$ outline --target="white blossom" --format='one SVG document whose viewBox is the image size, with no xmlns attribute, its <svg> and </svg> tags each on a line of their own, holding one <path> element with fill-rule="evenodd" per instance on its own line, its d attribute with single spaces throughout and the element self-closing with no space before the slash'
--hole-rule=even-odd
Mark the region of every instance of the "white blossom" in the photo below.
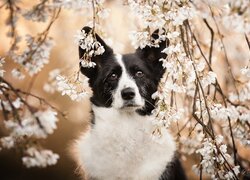
<svg viewBox="0 0 250 180">
<path fill-rule="evenodd" d="M 95 65 L 95 63 L 92 63 L 91 60 L 92 57 L 103 54 L 105 50 L 101 43 L 96 40 L 93 36 L 92 32 L 86 33 L 85 30 L 80 30 L 82 31 L 77 31 L 77 33 L 75 36 L 75 40 L 82 49 L 85 50 L 85 55 L 84 53 L 83 57 L 80 57 L 81 62 L 83 62 L 80 64 L 84 66 L 82 67 L 94 67 Z"/>
<path fill-rule="evenodd" d="M 249 100 L 250 100 L 250 81 L 247 82 L 242 85 L 244 86 L 239 87 L 238 93 L 232 92 L 229 94 L 229 99 L 234 102 L 238 102 L 237 101 L 241 102 L 245 102 Z"/>
<path fill-rule="evenodd" d="M 170 39 L 174 39 L 178 37 L 179 37 L 180 33 L 181 32 L 175 31 L 171 32 L 168 32 L 166 36 L 168 40 L 169 39 L 172 40 Z"/>
<path fill-rule="evenodd" d="M 193 166 L 194 173 L 199 174 L 202 168 L 202 175 L 208 175 L 213 179 L 232 179 L 240 174 L 241 168 L 234 165 L 231 142 L 231 138 L 235 139 L 237 148 L 250 146 L 250 112 L 249 108 L 250 92 L 250 75 L 249 64 L 240 69 L 241 59 L 245 59 L 245 54 L 233 59 L 239 59 L 238 64 L 229 65 L 226 70 L 221 62 L 227 54 L 230 60 L 235 50 L 231 51 L 234 42 L 238 54 L 246 53 L 243 45 L 247 47 L 247 41 L 250 31 L 250 0 L 235 1 L 231 0 L 218 1 L 214 0 L 201 1 L 197 0 L 190 1 L 184 0 L 169 1 L 161 0 L 156 1 L 128 0 L 128 4 L 137 29 L 133 29 L 129 35 L 132 44 L 135 48 L 158 47 L 160 42 L 167 40 L 167 47 L 162 51 L 167 57 L 159 59 L 164 69 L 165 73 L 162 78 L 157 91 L 151 96 L 155 101 L 155 107 L 151 114 L 155 116 L 152 121 L 152 138 L 159 143 L 167 142 L 167 129 L 172 124 L 178 128 L 173 132 L 178 134 L 176 138 L 179 146 L 178 150 L 183 154 L 201 157 L 200 162 Z M 8 63 L 3 67 L 4 59 L 0 57 L 0 78 L 7 81 L 10 75 L 15 78 L 24 79 L 26 72 L 31 76 L 40 72 L 45 65 L 49 63 L 49 55 L 53 45 L 52 40 L 47 33 L 51 34 L 49 29 L 36 36 L 28 35 L 26 39 L 27 45 L 24 50 L 17 45 L 23 37 L 18 34 L 21 14 L 27 20 L 40 23 L 45 22 L 50 18 L 54 21 L 53 13 L 60 8 L 65 8 L 80 12 L 82 17 L 89 20 L 86 24 L 93 27 L 95 31 L 105 34 L 103 21 L 109 16 L 110 10 L 103 7 L 105 0 L 66 0 L 40 1 L 29 9 L 25 9 L 18 7 L 17 1 L 12 0 L 14 13 L 5 20 L 9 30 L 6 35 L 15 43 L 9 52 L 10 56 L 18 65 Z M 42 106 L 33 103 L 32 98 L 21 89 L 12 90 L 8 83 L 0 82 L 0 110 L 3 114 L 3 125 L 8 133 L 0 139 L 0 151 L 3 147 L 7 149 L 22 147 L 25 155 L 22 160 L 26 167 L 44 167 L 55 164 L 60 157 L 51 151 L 40 148 L 34 146 L 33 140 L 37 141 L 42 138 L 46 138 L 57 129 L 57 113 L 51 109 L 45 109 L 43 100 L 38 99 Z M 42 84 L 45 91 L 51 93 L 58 91 L 63 95 L 68 95 L 73 101 L 81 101 L 88 93 L 84 88 L 87 78 L 83 81 L 79 78 L 74 77 L 60 76 L 61 70 L 55 69 L 49 73 L 48 81 Z M 94 57 L 103 54 L 105 50 L 101 43 L 97 41 L 92 31 L 87 34 L 83 29 L 75 35 L 76 44 L 86 52 L 80 59 L 80 66 L 84 68 L 94 68 L 96 64 Z M 229 83 L 230 77 L 224 77 L 224 71 L 231 71 L 235 76 L 236 89 Z M 245 35 L 244 43 L 229 40 L 237 38 L 239 34 Z M 11 9 L 8 1 L 2 5 L 7 11 Z M 209 27 L 206 23 L 210 25 L 213 31 L 214 39 L 210 37 Z M 158 37 L 150 35 L 158 29 Z M 14 89 L 16 82 L 10 82 Z M 5 75 L 5 70 L 11 72 Z M 94 4 L 95 10 L 91 9 Z M 217 74 L 219 79 L 217 83 Z M 241 76 L 236 72 L 240 72 Z"/>
<path fill-rule="evenodd" d="M 158 105 L 158 108 L 154 109 L 152 112 L 156 117 L 156 119 L 152 123 L 158 127 L 163 127 L 168 128 L 172 122 L 176 122 L 180 120 L 183 116 L 184 109 L 179 109 L 177 110 L 171 107 L 166 106 L 162 105 Z M 162 101 L 158 101 L 159 104 L 161 102 L 163 105 Z"/>
<path fill-rule="evenodd" d="M 216 81 L 217 76 L 214 72 L 210 71 L 209 71 L 206 76 L 205 76 L 201 79 L 201 83 L 204 89 L 205 88 L 209 85 L 212 84 L 214 84 Z"/>
<path fill-rule="evenodd" d="M 49 63 L 49 57 L 51 49 L 54 43 L 53 43 L 52 39 L 48 38 L 41 43 L 38 43 L 35 38 L 30 36 L 31 35 L 27 35 L 26 38 L 27 43 L 28 47 L 25 49 L 21 55 L 13 54 L 12 55 L 14 61 L 24 67 L 24 68 L 29 74 L 31 76 L 38 73 L 44 66 L 44 65 Z"/>
<path fill-rule="evenodd" d="M 238 125 L 232 129 L 233 133 L 235 138 L 240 140 L 240 143 L 245 146 L 250 146 L 250 137 L 249 133 L 248 133 L 250 129 L 249 130 L 249 126 L 247 129 L 244 125 L 244 123 L 240 124 L 236 124 Z M 226 129 L 224 130 L 228 132 L 228 129 Z"/>
<path fill-rule="evenodd" d="M 15 143 L 15 141 L 12 136 L 6 136 L 8 137 L 4 137 L 0 138 L 0 141 L 3 148 L 9 149 L 14 147 Z"/>
<path fill-rule="evenodd" d="M 78 0 L 54 0 L 53 5 L 56 7 L 63 7 L 69 9 L 79 10 L 85 8 L 91 7 L 92 3 L 91 5 L 91 0 L 84 0 L 86 1 Z"/>
<path fill-rule="evenodd" d="M 200 154 L 202 156 L 202 160 L 200 164 L 202 166 L 202 170 L 206 173 L 210 175 L 212 179 L 220 178 L 221 179 L 232 179 L 234 176 L 232 172 L 232 171 L 226 169 L 220 168 L 221 169 L 216 169 L 216 163 L 222 164 L 225 162 L 225 158 L 229 164 L 230 163 L 232 162 L 232 158 L 227 152 L 227 147 L 222 141 L 223 139 L 221 135 L 218 137 L 216 137 L 216 142 L 220 152 L 218 152 L 218 150 L 214 141 L 210 138 L 205 138 L 202 143 L 202 147 L 201 148 L 196 150 L 196 153 Z M 233 166 L 233 170 L 236 176 L 239 174 L 239 166 Z M 197 165 L 193 167 L 197 174 L 197 167 L 200 165 Z M 219 171 L 219 177 L 215 176 L 217 171 Z"/>
<path fill-rule="evenodd" d="M 171 45 L 164 49 L 162 52 L 167 54 L 170 55 L 174 54 L 175 53 L 180 53 L 181 51 L 181 44 L 179 43 L 175 45 Z"/>
<path fill-rule="evenodd" d="M 11 72 L 12 76 L 17 79 L 21 80 L 25 78 L 25 75 L 18 69 L 13 69 Z"/>
<path fill-rule="evenodd" d="M 26 155 L 23 158 L 22 156 L 22 161 L 25 166 L 29 168 L 32 167 L 44 167 L 56 164 L 59 158 L 59 155 L 54 153 L 50 150 L 39 150 L 34 147 L 29 147 L 25 152 Z"/>
<path fill-rule="evenodd" d="M 4 75 L 5 70 L 2 69 L 3 65 L 5 62 L 4 58 L 0 57 L 0 77 L 3 77 Z"/>
<path fill-rule="evenodd" d="M 57 83 L 56 78 L 60 73 L 61 71 L 59 69 L 55 69 L 49 72 L 48 82 L 45 83 L 43 87 L 43 88 L 45 92 L 53 94 L 57 89 Z"/>
<path fill-rule="evenodd" d="M 20 98 L 18 98 L 12 102 L 13 106 L 17 109 L 19 109 L 23 104 L 23 103 Z"/>
<path fill-rule="evenodd" d="M 240 70 L 242 74 L 248 77 L 249 79 L 250 77 L 250 68 L 247 66 L 245 67 Z"/>
<path fill-rule="evenodd" d="M 44 111 L 39 111 L 34 114 L 34 117 L 35 115 L 37 119 L 38 118 L 41 124 L 42 128 L 46 133 L 47 134 L 52 134 L 57 127 L 56 123 L 57 123 L 58 120 L 56 116 L 57 116 L 57 113 L 56 112 L 51 110 L 52 109 L 48 109 Z"/>
<path fill-rule="evenodd" d="M 56 112 L 53 111 L 49 109 L 48 109 L 44 111 L 39 111 L 37 112 L 33 115 L 25 115 L 27 116 L 23 118 L 21 122 L 10 121 L 6 121 L 4 122 L 5 128 L 9 130 L 11 132 L 10 135 L 14 137 L 23 137 L 25 136 L 39 138 L 46 138 L 48 135 L 53 133 L 56 128 L 57 128 L 56 123 L 58 120 L 56 116 Z"/>
<path fill-rule="evenodd" d="M 136 48 L 140 47 L 141 49 L 148 45 L 149 43 L 150 45 L 150 37 L 148 32 L 147 31 L 143 32 L 140 32 L 132 31 L 129 36 L 129 37 L 132 41 L 132 45 Z"/>
<path fill-rule="evenodd" d="M 178 26 L 178 25 L 182 25 L 184 21 L 188 19 L 192 19 L 195 15 L 195 10 L 193 8 L 187 7 L 184 6 L 184 7 L 179 8 L 177 12 L 173 12 L 171 11 L 167 14 L 167 18 L 169 18 L 173 20 L 173 25 Z"/>
<path fill-rule="evenodd" d="M 135 17 L 136 17 L 140 20 L 136 22 L 138 22 L 142 28 L 146 28 L 149 27 L 153 29 L 161 28 L 163 27 L 165 22 L 163 12 L 162 14 L 161 7 L 162 3 L 155 3 L 151 5 L 145 4 L 143 5 L 138 2 L 131 0 L 129 0 L 128 3 L 131 10 Z"/>
<path fill-rule="evenodd" d="M 50 15 L 53 11 L 53 7 L 45 3 L 47 2 L 45 1 L 42 2 L 34 6 L 31 10 L 27 10 L 23 13 L 23 17 L 28 20 L 31 20 L 37 22 L 46 22 Z"/>
<path fill-rule="evenodd" d="M 199 149 L 201 144 L 203 140 L 205 135 L 202 132 L 202 127 L 201 125 L 197 125 L 196 128 L 197 128 L 197 132 L 191 136 L 190 137 L 188 136 L 181 136 L 180 139 L 181 144 L 180 148 L 180 152 L 190 155 L 194 153 L 195 153 L 196 150 Z"/>
<path fill-rule="evenodd" d="M 103 19 L 109 18 L 108 17 L 110 13 L 110 10 L 108 9 L 104 9 L 100 10 L 97 14 L 97 16 Z"/>
<path fill-rule="evenodd" d="M 227 5 L 226 6 L 226 11 L 224 11 L 224 15 L 222 16 L 221 21 L 224 26 L 227 30 L 234 31 L 240 33 L 244 33 L 249 34 L 250 30 L 250 20 L 249 18 L 250 12 L 248 8 L 250 6 L 250 2 L 247 0 L 231 1 L 229 0 Z"/>
<path fill-rule="evenodd" d="M 93 33 L 87 33 L 83 30 L 79 31 L 78 31 L 76 36 L 76 41 L 81 48 L 86 51 L 87 55 L 90 57 L 103 54 L 105 50 L 104 49 L 104 48 L 100 43 L 95 40 L 92 34 Z"/>
<path fill-rule="evenodd" d="M 245 113 L 240 114 L 239 119 L 240 121 L 249 122 L 250 122 L 250 111 L 248 111 Z"/>
<path fill-rule="evenodd" d="M 11 111 L 12 109 L 8 101 L 5 101 L 0 99 L 1 107 L 0 105 L 0 110 L 3 110 L 2 105 L 4 107 L 5 111 Z"/>
<path fill-rule="evenodd" d="M 80 60 L 81 67 L 85 67 L 92 68 L 96 66 L 96 63 L 91 61 L 85 61 L 81 59 Z"/>
<path fill-rule="evenodd" d="M 67 95 L 72 99 L 70 100 L 76 101 L 80 101 L 88 95 L 88 93 L 83 89 L 79 89 L 75 84 L 71 83 L 64 77 L 59 75 L 59 77 L 58 75 L 56 79 L 57 81 L 58 91 L 61 92 L 62 95 Z"/>
<path fill-rule="evenodd" d="M 9 101 L 0 100 L 0 104 L 3 104 L 5 111 L 12 111 L 13 110 L 10 103 L 9 102 Z M 11 102 L 14 108 L 19 109 L 22 105 L 23 104 L 20 99 L 21 98 L 17 98 Z M 0 106 L 0 110 L 2 110 L 2 106 Z"/>
<path fill-rule="evenodd" d="M 227 107 L 227 108 L 223 106 L 220 104 L 214 104 L 211 108 L 210 110 L 211 114 L 211 116 L 215 119 L 219 121 L 227 121 L 229 117 L 232 119 L 238 119 L 239 115 L 238 111 L 233 107 Z"/>
</svg>

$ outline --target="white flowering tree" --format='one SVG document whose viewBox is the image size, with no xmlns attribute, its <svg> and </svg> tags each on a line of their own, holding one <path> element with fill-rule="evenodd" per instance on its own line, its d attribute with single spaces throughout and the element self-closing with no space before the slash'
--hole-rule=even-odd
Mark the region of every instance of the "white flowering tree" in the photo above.
<svg viewBox="0 0 250 180">
<path fill-rule="evenodd" d="M 122 2 L 123 8 L 127 8 L 134 16 L 136 27 L 129 35 L 132 44 L 135 48 L 149 46 L 157 46 L 163 40 L 168 39 L 168 47 L 162 51 L 168 55 L 165 59 L 160 59 L 166 71 L 156 92 L 152 95 L 156 100 L 156 108 L 152 111 L 156 118 L 154 122 L 155 129 L 152 133 L 153 137 L 159 139 L 163 136 L 162 129 L 173 127 L 179 151 L 182 156 L 194 155 L 198 160 L 192 169 L 201 180 L 204 176 L 209 176 L 213 179 L 239 179 L 246 174 L 250 167 L 249 152 L 248 156 L 239 152 L 239 148 L 249 151 L 250 141 L 250 46 L 249 38 L 250 34 L 250 0 L 224 0 L 220 1 L 210 0 L 205 1 L 201 0 L 127 0 Z M 58 115 L 65 116 L 62 112 L 37 94 L 31 93 L 32 83 L 37 75 L 50 60 L 50 51 L 55 44 L 50 34 L 51 29 L 63 10 L 68 9 L 89 12 L 83 16 L 90 21 L 86 24 L 92 27 L 90 33 L 80 29 L 75 36 L 76 44 L 87 51 L 80 59 L 80 66 L 92 68 L 95 64 L 90 57 L 102 54 L 104 50 L 95 37 L 95 32 L 105 35 L 105 26 L 110 10 L 105 8 L 106 2 L 102 0 L 40 0 L 37 4 L 33 4 L 28 8 L 24 8 L 21 0 L 5 0 L 0 2 L 0 12 L 3 8 L 8 14 L 5 24 L 8 31 L 6 35 L 11 41 L 9 49 L 1 55 L 0 66 L 0 108 L 4 127 L 8 133 L 0 139 L 0 147 L 8 149 L 13 148 L 18 148 L 23 152 L 22 162 L 27 167 L 43 167 L 56 164 L 59 156 L 50 150 L 46 150 L 39 144 L 40 140 L 48 137 L 57 127 Z M 56 91 L 68 96 L 74 101 L 81 101 L 88 93 L 85 84 L 78 72 L 71 76 L 62 75 L 62 70 L 54 69 L 49 74 L 49 79 L 44 85 L 44 91 L 51 94 Z M 36 23 L 47 23 L 46 27 L 37 35 L 28 34 L 24 37 L 18 33 L 18 23 L 21 18 Z M 28 91 L 23 91 L 10 82 L 14 79 L 24 81 L 27 76 L 33 77 Z M 155 29 L 159 29 L 159 38 L 152 40 L 150 35 Z M 26 43 L 24 50 L 20 47 L 23 43 L 24 39 Z M 6 68 L 14 62 L 12 69 Z M 39 103 L 33 103 L 35 99 Z"/>
</svg>

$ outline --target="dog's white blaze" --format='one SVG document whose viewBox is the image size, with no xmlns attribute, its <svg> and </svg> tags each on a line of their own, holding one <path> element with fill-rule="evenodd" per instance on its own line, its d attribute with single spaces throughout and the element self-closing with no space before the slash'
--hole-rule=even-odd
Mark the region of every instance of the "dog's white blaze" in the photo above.
<svg viewBox="0 0 250 180">
<path fill-rule="evenodd" d="M 118 179 L 125 180 L 129 179 L 134 180 L 159 179 L 159 178 L 165 169 L 167 164 L 172 160 L 175 150 L 175 144 L 170 134 L 165 129 L 164 140 L 162 143 L 158 143 L 152 139 L 151 135 L 153 128 L 152 121 L 155 117 L 151 116 L 141 116 L 136 113 L 129 113 L 113 108 L 109 108 L 97 107 L 93 105 L 92 108 L 95 115 L 95 123 L 94 127 L 81 136 L 78 140 L 75 147 L 75 153 L 80 165 L 90 177 L 102 180 L 114 180 Z"/>
<path fill-rule="evenodd" d="M 135 93 L 134 103 L 139 106 L 144 106 L 144 100 L 141 96 L 139 92 L 139 90 L 134 80 L 128 73 L 125 67 L 124 63 L 122 59 L 122 56 L 118 54 L 117 56 L 116 54 L 116 59 L 119 64 L 120 65 L 122 69 L 122 73 L 118 83 L 118 86 L 113 94 L 113 102 L 112 106 L 119 109 L 120 108 L 122 107 L 124 102 L 121 96 L 121 91 L 126 88 L 130 88 L 134 89 Z"/>
</svg>

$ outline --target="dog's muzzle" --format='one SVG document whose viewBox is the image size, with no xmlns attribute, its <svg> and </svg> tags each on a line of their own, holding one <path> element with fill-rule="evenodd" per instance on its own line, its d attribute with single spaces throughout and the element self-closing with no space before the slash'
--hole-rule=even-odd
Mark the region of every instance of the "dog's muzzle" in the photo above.
<svg viewBox="0 0 250 180">
<path fill-rule="evenodd" d="M 121 91 L 121 96 L 124 102 L 123 105 L 122 109 L 123 108 L 127 108 L 132 107 L 130 108 L 137 107 L 139 106 L 136 104 L 134 99 L 135 99 L 136 94 L 133 88 L 126 88 Z"/>
<path fill-rule="evenodd" d="M 134 99 L 135 95 L 135 93 L 134 89 L 130 88 L 126 88 L 122 90 L 121 93 L 122 99 L 126 101 L 130 101 Z"/>
</svg>

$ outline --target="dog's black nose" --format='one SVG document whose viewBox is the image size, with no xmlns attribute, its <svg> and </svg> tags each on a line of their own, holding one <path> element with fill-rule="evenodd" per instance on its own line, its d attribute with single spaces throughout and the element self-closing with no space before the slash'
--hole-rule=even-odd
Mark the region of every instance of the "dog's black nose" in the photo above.
<svg viewBox="0 0 250 180">
<path fill-rule="evenodd" d="M 135 97 L 135 93 L 133 89 L 131 88 L 126 88 L 121 91 L 121 95 L 124 100 L 131 100 Z"/>
</svg>

